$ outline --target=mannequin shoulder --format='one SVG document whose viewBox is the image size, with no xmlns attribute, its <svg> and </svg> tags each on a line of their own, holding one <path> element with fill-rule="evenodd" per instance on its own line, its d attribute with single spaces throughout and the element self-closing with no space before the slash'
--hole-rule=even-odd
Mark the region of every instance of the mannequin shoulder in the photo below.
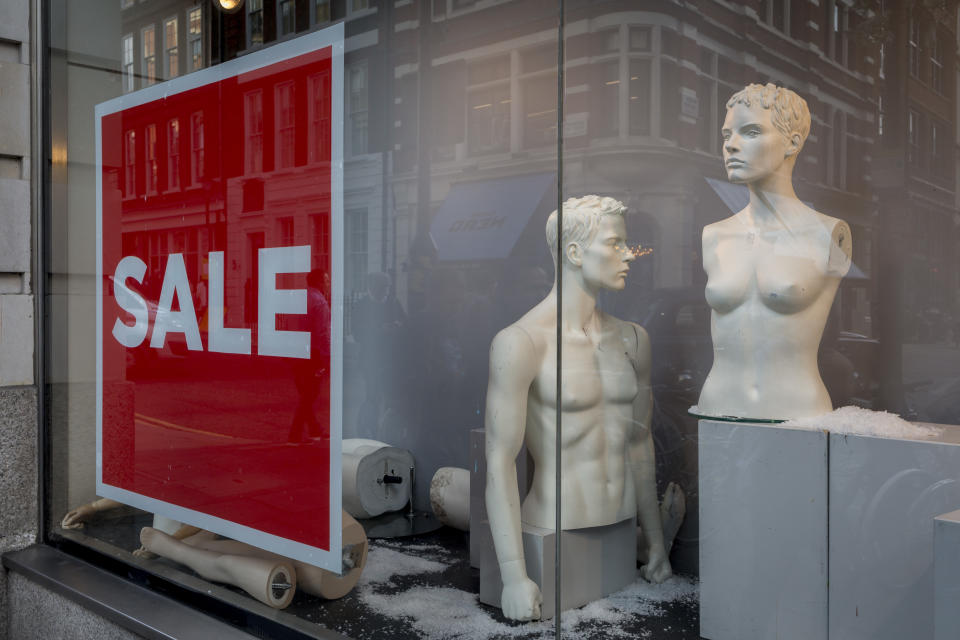
<svg viewBox="0 0 960 640">
<path fill-rule="evenodd" d="M 503 329 L 496 334 L 491 344 L 490 353 L 490 359 L 491 365 L 504 365 L 511 366 L 529 364 L 531 365 L 542 358 L 546 345 L 541 332 L 525 327 L 521 323 L 517 322 Z"/>
<path fill-rule="evenodd" d="M 736 219 L 736 215 L 731 217 L 706 225 L 702 232 L 702 242 L 704 248 L 711 247 L 715 247 L 718 241 L 723 237 L 738 232 L 742 233 L 742 226 Z"/>
<path fill-rule="evenodd" d="M 641 362 L 649 359 L 650 349 L 650 344 L 649 337 L 645 329 L 639 324 L 614 318 L 613 320 L 618 324 L 618 331 L 626 353 L 631 360 L 635 362 Z"/>
<path fill-rule="evenodd" d="M 849 269 L 852 258 L 852 232 L 850 226 L 844 220 L 823 214 L 817 213 L 818 219 L 824 231 L 823 236 L 829 242 L 828 263 L 828 271 L 831 275 L 842 276 L 846 274 Z"/>
</svg>

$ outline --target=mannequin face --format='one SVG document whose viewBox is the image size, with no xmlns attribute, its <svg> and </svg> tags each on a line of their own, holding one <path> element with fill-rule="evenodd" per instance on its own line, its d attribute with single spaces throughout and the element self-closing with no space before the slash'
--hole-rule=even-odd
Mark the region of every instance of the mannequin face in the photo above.
<svg viewBox="0 0 960 640">
<path fill-rule="evenodd" d="M 737 103 L 727 111 L 722 131 L 723 139 L 723 158 L 729 181 L 736 183 L 749 183 L 760 180 L 780 171 L 790 169 L 784 166 L 786 159 L 796 154 L 797 145 L 785 137 L 773 124 L 771 120 L 772 111 L 757 105 L 748 107 L 741 103 Z"/>
<path fill-rule="evenodd" d="M 582 246 L 574 245 L 571 258 L 575 265 L 578 261 L 585 282 L 595 287 L 617 290 L 622 290 L 625 286 L 625 282 L 630 263 L 636 258 L 626 243 L 626 230 L 623 215 L 603 215 L 596 233 L 589 243 Z"/>
</svg>

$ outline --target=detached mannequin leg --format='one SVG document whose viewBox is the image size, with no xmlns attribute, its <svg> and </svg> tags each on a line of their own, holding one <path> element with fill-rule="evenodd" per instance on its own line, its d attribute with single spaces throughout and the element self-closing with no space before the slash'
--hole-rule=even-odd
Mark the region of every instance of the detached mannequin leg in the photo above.
<svg viewBox="0 0 960 640">
<path fill-rule="evenodd" d="M 294 593 L 296 582 L 296 573 L 291 562 L 281 559 L 273 559 L 221 553 L 193 547 L 151 527 L 144 527 L 140 536 L 144 548 L 158 555 L 186 565 L 208 580 L 229 584 L 239 587 L 258 600 L 272 607 L 281 609 L 289 605 Z"/>
</svg>

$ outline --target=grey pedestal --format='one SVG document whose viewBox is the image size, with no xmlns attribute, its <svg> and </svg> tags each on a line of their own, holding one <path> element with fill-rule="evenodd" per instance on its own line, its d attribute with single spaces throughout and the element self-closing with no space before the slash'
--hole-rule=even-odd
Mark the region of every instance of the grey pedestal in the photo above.
<svg viewBox="0 0 960 640">
<path fill-rule="evenodd" d="M 619 590 L 632 583 L 637 578 L 636 561 L 636 523 L 633 518 L 606 526 L 563 531 L 561 543 L 561 610 L 582 606 Z M 554 531 L 523 524 L 523 544 L 528 577 L 540 587 L 542 598 L 541 619 L 552 618 L 555 614 L 556 556 L 556 535 Z M 499 608 L 502 589 L 499 568 L 491 538 L 487 537 L 488 544 L 482 551 L 480 566 L 480 601 Z"/>
<path fill-rule="evenodd" d="M 790 429 L 777 426 L 700 420 L 699 427 L 699 451 L 700 581 L 701 636 L 711 640 L 818 640 L 827 638 L 827 489 L 828 437 L 824 432 Z"/>
<path fill-rule="evenodd" d="M 960 510 L 938 516 L 934 522 L 934 640 L 960 640 L 960 585 Z"/>
<path fill-rule="evenodd" d="M 927 640 L 934 638 L 934 518 L 960 507 L 960 428 L 946 427 L 940 437 L 920 440 L 892 439 L 831 434 L 830 444 L 830 636 L 837 640 Z M 960 601 L 954 597 L 951 607 L 955 621 Z M 960 638 L 960 625 L 954 624 L 950 638 Z M 955 548 L 953 567 L 960 565 Z"/>
</svg>

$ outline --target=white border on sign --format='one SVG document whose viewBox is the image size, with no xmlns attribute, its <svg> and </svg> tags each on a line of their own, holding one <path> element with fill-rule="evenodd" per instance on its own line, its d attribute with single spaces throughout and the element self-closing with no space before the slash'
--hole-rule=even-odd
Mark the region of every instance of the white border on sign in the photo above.
<svg viewBox="0 0 960 640">
<path fill-rule="evenodd" d="M 98 104 L 95 109 L 96 229 L 96 346 L 96 491 L 99 496 L 114 499 L 125 504 L 202 528 L 340 574 L 342 570 L 342 461 L 343 281 L 343 192 L 344 26 L 342 22 L 254 53 Z M 102 118 L 107 115 L 242 74 L 327 47 L 332 47 L 331 226 L 331 276 L 330 437 L 330 538 L 330 550 L 322 549 L 263 532 L 247 526 L 103 483 L 102 437 L 103 415 L 103 286 L 102 155 Z"/>
</svg>

